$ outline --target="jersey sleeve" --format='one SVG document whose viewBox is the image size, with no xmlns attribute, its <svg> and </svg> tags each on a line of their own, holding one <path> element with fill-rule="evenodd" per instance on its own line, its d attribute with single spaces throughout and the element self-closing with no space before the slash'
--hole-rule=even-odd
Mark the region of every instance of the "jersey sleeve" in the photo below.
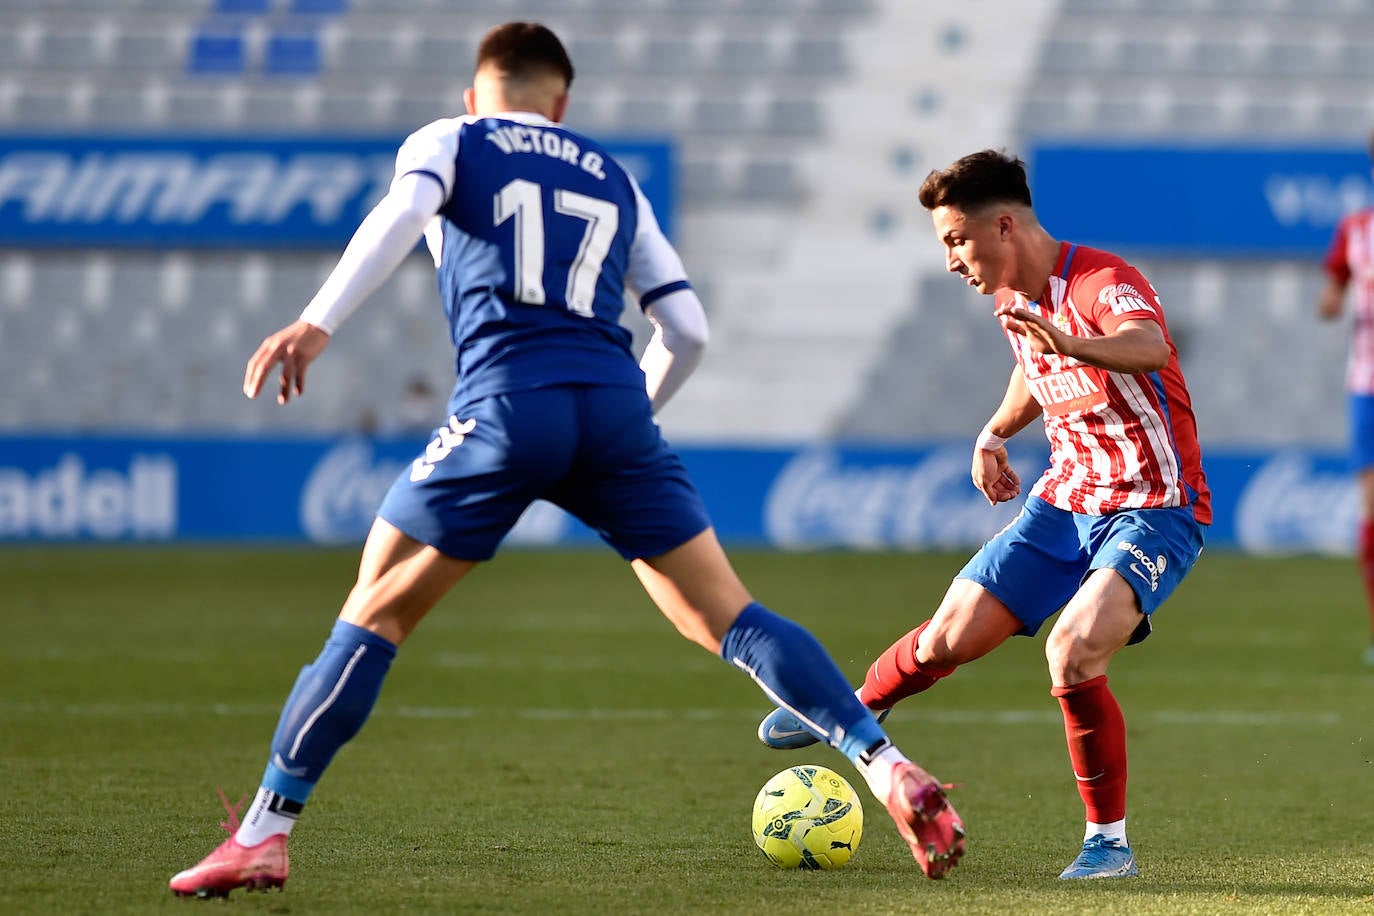
<svg viewBox="0 0 1374 916">
<path fill-rule="evenodd" d="M 1148 320 L 1163 325 L 1158 296 L 1153 288 L 1138 270 L 1128 265 L 1121 265 L 1102 269 L 1091 274 L 1082 297 L 1076 297 L 1080 306 L 1087 305 L 1086 314 L 1105 334 L 1109 334 L 1127 320 Z M 1082 302 L 1090 296 L 1092 301 Z"/>
<path fill-rule="evenodd" d="M 1323 268 L 1330 279 L 1343 286 L 1348 283 L 1351 277 L 1351 268 L 1347 257 L 1348 241 L 1349 217 L 1340 219 L 1323 261 Z"/>
<path fill-rule="evenodd" d="M 632 241 L 625 277 L 626 287 L 637 297 L 641 310 L 666 295 L 690 287 L 681 258 L 661 230 L 649 202 L 640 189 L 637 182 L 630 176 L 637 207 L 637 221 L 636 232 Z"/>
<path fill-rule="evenodd" d="M 397 152 L 394 181 L 407 174 L 418 173 L 428 175 L 440 184 L 446 201 L 452 193 L 456 178 L 456 165 L 460 130 L 465 120 L 455 118 L 434 121 L 409 135 Z"/>
</svg>

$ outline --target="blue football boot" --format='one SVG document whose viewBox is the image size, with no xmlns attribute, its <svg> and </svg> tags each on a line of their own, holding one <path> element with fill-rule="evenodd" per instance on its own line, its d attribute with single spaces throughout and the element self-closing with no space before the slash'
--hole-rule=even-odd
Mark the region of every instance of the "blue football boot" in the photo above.
<svg viewBox="0 0 1374 916">
<path fill-rule="evenodd" d="M 1116 840 L 1110 839 L 1101 834 L 1096 834 L 1084 842 L 1082 850 L 1076 859 L 1059 876 L 1061 880 L 1114 878 L 1138 876 L 1138 869 L 1132 849 Z"/>
<path fill-rule="evenodd" d="M 818 743 L 819 738 L 814 734 L 791 712 L 782 708 L 776 708 L 760 722 L 757 733 L 760 741 L 768 747 L 781 750 L 798 749 Z M 876 711 L 877 720 L 881 723 L 887 716 L 891 710 Z"/>
</svg>

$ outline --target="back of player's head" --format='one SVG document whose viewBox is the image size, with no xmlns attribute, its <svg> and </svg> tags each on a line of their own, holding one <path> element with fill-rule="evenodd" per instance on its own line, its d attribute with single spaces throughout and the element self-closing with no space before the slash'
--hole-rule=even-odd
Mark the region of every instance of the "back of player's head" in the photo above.
<svg viewBox="0 0 1374 916">
<path fill-rule="evenodd" d="M 573 65 L 561 41 L 551 30 L 541 24 L 532 22 L 510 22 L 491 29 L 483 38 L 477 52 L 477 70 L 490 65 L 505 79 L 517 82 L 529 81 L 552 74 L 562 78 L 566 86 L 570 86 L 574 76 Z"/>
<path fill-rule="evenodd" d="M 1031 197 L 1024 163 L 1019 159 L 997 150 L 987 149 L 961 157 L 945 169 L 932 171 L 921 185 L 918 196 L 923 207 L 928 210 L 946 206 L 968 211 L 999 203 L 1016 203 L 1031 206 Z"/>
</svg>

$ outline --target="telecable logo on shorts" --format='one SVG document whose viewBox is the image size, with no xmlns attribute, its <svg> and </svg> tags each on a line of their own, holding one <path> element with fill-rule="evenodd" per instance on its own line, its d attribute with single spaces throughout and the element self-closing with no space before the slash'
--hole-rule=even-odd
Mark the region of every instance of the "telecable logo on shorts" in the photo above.
<svg viewBox="0 0 1374 916">
<path fill-rule="evenodd" d="M 1130 565 L 1131 572 L 1148 582 L 1152 592 L 1157 590 L 1160 577 L 1166 568 L 1167 562 L 1165 555 L 1159 555 L 1152 559 L 1147 555 L 1135 544 L 1129 541 L 1123 540 L 1117 544 L 1118 549 L 1126 552 L 1137 560 Z"/>
</svg>

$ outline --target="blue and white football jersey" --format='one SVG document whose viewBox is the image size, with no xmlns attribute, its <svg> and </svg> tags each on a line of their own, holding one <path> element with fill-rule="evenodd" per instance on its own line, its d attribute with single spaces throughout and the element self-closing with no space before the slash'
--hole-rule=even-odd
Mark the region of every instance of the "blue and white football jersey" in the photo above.
<svg viewBox="0 0 1374 916">
<path fill-rule="evenodd" d="M 659 228 L 651 208 L 631 175 L 598 143 L 535 114 L 520 112 L 487 117 L 464 116 L 432 122 L 409 136 L 397 153 L 396 176 L 419 172 L 434 177 L 443 187 L 446 201 L 424 234 L 438 270 L 439 287 L 455 347 L 458 379 L 452 406 L 496 394 L 562 384 L 585 383 L 644 387 L 645 381 L 630 350 L 631 334 L 620 323 L 626 289 L 638 297 L 641 308 L 667 293 L 689 286 L 680 258 Z"/>
</svg>

